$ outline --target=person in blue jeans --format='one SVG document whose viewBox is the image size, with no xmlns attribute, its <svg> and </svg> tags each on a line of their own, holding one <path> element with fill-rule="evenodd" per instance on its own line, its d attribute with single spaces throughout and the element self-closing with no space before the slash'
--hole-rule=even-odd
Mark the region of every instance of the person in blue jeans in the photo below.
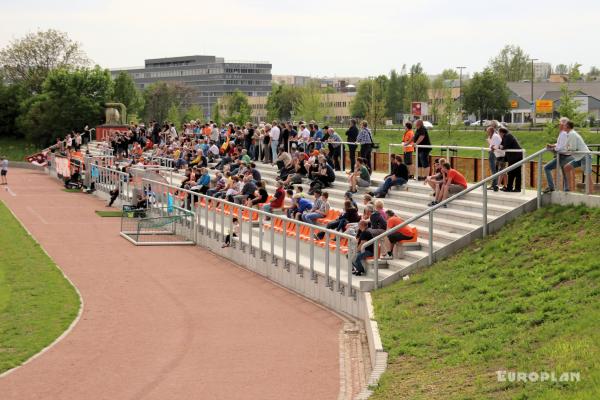
<svg viewBox="0 0 600 400">
<path fill-rule="evenodd" d="M 301 218 L 304 222 L 312 224 L 316 224 L 316 220 L 325 217 L 329 211 L 330 207 L 328 200 L 328 193 L 326 192 L 321 193 L 321 191 L 317 189 L 314 193 L 315 199 L 313 206 L 309 211 L 303 213 Z"/>
<path fill-rule="evenodd" d="M 546 148 L 554 152 L 556 156 L 544 166 L 544 170 L 547 180 L 548 186 L 544 191 L 545 194 L 555 190 L 554 182 L 552 172 L 559 164 L 562 171 L 563 179 L 563 188 L 565 191 L 569 191 L 569 184 L 567 174 L 565 174 L 565 166 L 575 159 L 570 154 L 565 153 L 569 137 L 569 133 L 566 128 L 566 124 L 569 120 L 565 116 L 559 120 L 559 135 L 555 144 L 547 144 Z"/>
<path fill-rule="evenodd" d="M 409 174 L 408 167 L 404 164 L 400 155 L 392 155 L 391 174 L 386 176 L 384 181 L 382 185 L 374 192 L 369 194 L 375 197 L 380 198 L 384 198 L 387 194 L 389 190 L 392 186 L 401 186 L 407 183 Z"/>
<path fill-rule="evenodd" d="M 357 246 L 358 252 L 352 264 L 354 266 L 352 271 L 353 275 L 360 276 L 365 274 L 365 269 L 363 265 L 363 260 L 374 255 L 374 248 L 373 244 L 368 246 L 363 249 L 363 244 L 372 239 L 373 239 L 373 235 L 368 228 L 368 222 L 365 220 L 361 220 L 358 225 L 359 229 L 357 233 L 357 238 L 359 241 Z"/>
</svg>

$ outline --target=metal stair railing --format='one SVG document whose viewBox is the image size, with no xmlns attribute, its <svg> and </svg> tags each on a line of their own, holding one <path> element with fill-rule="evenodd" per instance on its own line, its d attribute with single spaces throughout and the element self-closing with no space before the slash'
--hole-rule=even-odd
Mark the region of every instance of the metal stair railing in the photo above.
<svg viewBox="0 0 600 400">
<path fill-rule="evenodd" d="M 426 216 L 429 218 L 428 231 L 429 237 L 428 250 L 429 254 L 428 261 L 428 265 L 433 264 L 434 260 L 433 237 L 433 230 L 434 212 L 438 209 L 447 205 L 469 193 L 485 185 L 494 179 L 508 172 L 521 167 L 527 163 L 537 158 L 538 162 L 537 207 L 541 208 L 541 199 L 542 193 L 541 189 L 542 183 L 542 156 L 550 150 L 544 148 L 527 157 L 488 177 L 460 192 L 437 204 L 410 218 L 393 228 L 364 243 L 361 247 L 364 248 L 373 244 L 374 250 L 374 264 L 375 288 L 379 288 L 379 242 L 393 233 Z M 488 204 L 486 187 L 484 187 L 482 199 L 482 236 L 484 237 L 488 235 L 487 208 Z"/>
</svg>

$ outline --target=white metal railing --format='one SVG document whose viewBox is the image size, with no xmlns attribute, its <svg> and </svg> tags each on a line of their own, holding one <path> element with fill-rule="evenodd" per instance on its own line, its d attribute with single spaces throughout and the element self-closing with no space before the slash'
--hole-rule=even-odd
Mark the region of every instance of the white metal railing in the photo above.
<svg viewBox="0 0 600 400">
<path fill-rule="evenodd" d="M 237 240 L 244 252 L 265 260 L 269 257 L 273 266 L 277 266 L 277 260 L 283 260 L 283 267 L 290 271 L 290 266 L 294 265 L 296 274 L 302 275 L 304 268 L 308 267 L 312 279 L 316 280 L 318 275 L 324 276 L 328 287 L 343 292 L 347 296 L 354 296 L 352 285 L 352 263 L 356 241 L 354 237 L 341 232 L 289 218 L 231 202 L 149 179 L 142 179 L 143 185 L 153 193 L 157 205 L 163 207 L 169 204 L 168 196 L 174 197 L 184 195 L 177 200 L 182 202 L 181 207 L 188 210 L 192 210 L 197 228 L 195 235 L 200 233 L 216 241 L 222 241 L 227 231 L 232 232 L 233 218 L 238 217 L 239 229 Z M 308 265 L 304 265 L 301 260 L 303 252 L 302 245 L 301 231 L 303 227 L 308 229 L 307 235 L 310 245 L 308 251 Z M 342 281 L 342 258 L 341 243 L 344 238 L 348 245 L 348 257 L 346 261 L 347 277 Z M 318 232 L 325 232 L 325 242 L 322 250 L 317 244 L 314 235 Z M 276 234 L 275 223 L 277 219 L 282 220 L 282 232 Z M 265 227 L 266 218 L 271 220 L 270 227 Z M 317 271 L 317 264 L 322 271 Z M 197 241 L 196 237 L 188 239 Z M 227 209 L 231 210 L 227 217 Z M 245 214 L 247 221 L 243 218 Z"/>
<path fill-rule="evenodd" d="M 419 163 L 418 154 L 418 149 L 420 148 L 439 149 L 446 150 L 446 157 L 449 163 L 451 158 L 450 151 L 462 150 L 481 151 L 481 163 L 482 179 L 486 179 L 486 160 L 485 155 L 491 151 L 489 147 L 457 146 L 459 145 L 418 145 L 414 144 L 415 152 L 414 150 L 415 168 L 416 171 L 415 176 L 415 180 L 418 180 L 418 168 Z M 391 172 L 391 165 L 389 162 L 391 160 L 392 148 L 395 147 L 406 147 L 406 145 L 403 141 L 402 143 L 392 143 L 388 144 L 388 161 L 389 167 L 388 168 L 390 174 Z M 522 153 L 524 159 L 526 156 L 526 149 L 505 149 L 504 152 L 511 152 Z M 525 168 L 521 169 L 522 182 L 525 182 Z"/>
<path fill-rule="evenodd" d="M 488 233 L 488 215 L 487 209 L 488 205 L 487 196 L 486 184 L 491 181 L 510 171 L 521 167 L 526 163 L 537 158 L 538 160 L 538 166 L 537 207 L 541 207 L 541 197 L 542 193 L 541 188 L 541 176 L 542 160 L 543 154 L 550 150 L 543 149 L 502 170 L 497 172 L 462 191 L 410 218 L 393 228 L 364 243 L 361 247 L 365 248 L 370 245 L 374 245 L 374 263 L 375 285 L 379 288 L 379 244 L 381 240 L 393 233 L 426 216 L 429 218 L 428 225 L 428 265 L 433 264 L 434 260 L 433 235 L 434 212 L 441 207 L 447 207 L 448 204 L 481 187 L 483 188 L 482 195 L 482 236 L 485 237 Z"/>
<path fill-rule="evenodd" d="M 123 201 L 128 202 L 132 202 L 132 194 L 130 188 L 130 176 L 128 173 L 120 171 L 114 168 L 103 166 L 96 164 L 92 161 L 86 174 L 89 173 L 90 177 L 90 183 L 93 183 L 95 190 L 111 195 L 111 191 L 118 190 L 118 198 Z"/>
<path fill-rule="evenodd" d="M 585 193 L 590 195 L 592 191 L 593 161 L 591 157 L 593 155 L 600 155 L 600 151 L 569 151 L 563 155 L 559 152 L 554 152 L 556 159 L 557 182 L 555 184 L 555 188 L 563 187 L 564 190 L 564 185 L 560 185 L 560 183 L 563 179 L 567 179 L 567 177 L 561 177 L 561 171 L 564 175 L 563 167 L 561 166 L 560 159 L 562 157 L 569 157 L 575 154 L 584 154 L 584 156 L 590 164 L 588 171 L 583 170 L 584 181 L 585 185 Z M 574 188 L 569 187 L 569 190 L 574 190 Z"/>
</svg>

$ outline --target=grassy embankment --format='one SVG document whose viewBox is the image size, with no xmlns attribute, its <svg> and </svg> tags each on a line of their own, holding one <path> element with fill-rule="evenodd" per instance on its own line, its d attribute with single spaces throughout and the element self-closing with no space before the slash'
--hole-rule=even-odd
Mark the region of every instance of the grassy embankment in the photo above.
<svg viewBox="0 0 600 400">
<path fill-rule="evenodd" d="M 389 352 L 389 366 L 373 399 L 552 399 L 600 399 L 600 262 L 598 258 L 600 245 L 600 209 L 551 206 L 522 217 L 497 234 L 473 244 L 456 255 L 389 287 L 373 292 L 374 304 L 385 350 Z M 531 372 L 554 371 L 558 376 L 564 372 L 580 372 L 580 382 L 535 382 L 521 383 L 498 382 L 497 370 Z"/>
</svg>

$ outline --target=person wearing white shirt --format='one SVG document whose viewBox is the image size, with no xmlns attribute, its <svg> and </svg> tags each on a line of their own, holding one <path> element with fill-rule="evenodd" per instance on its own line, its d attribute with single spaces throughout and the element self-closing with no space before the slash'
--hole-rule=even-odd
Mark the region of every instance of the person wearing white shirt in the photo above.
<svg viewBox="0 0 600 400">
<path fill-rule="evenodd" d="M 552 172 L 559 164 L 563 173 L 563 184 L 565 192 L 569 190 L 567 175 L 565 172 L 565 166 L 574 159 L 567 150 L 567 142 L 568 144 L 570 134 L 566 126 L 570 119 L 564 117 L 559 120 L 559 135 L 555 144 L 548 144 L 546 147 L 556 153 L 556 157 L 544 166 L 544 171 L 548 182 L 548 186 L 544 191 L 545 194 L 555 190 Z M 560 159 L 560 162 L 556 159 Z"/>
<path fill-rule="evenodd" d="M 565 124 L 569 135 L 567 142 L 567 151 L 572 152 L 571 159 L 564 167 L 564 172 L 568 179 L 570 188 L 575 188 L 575 168 L 582 168 L 590 190 L 590 194 L 593 194 L 594 190 L 594 186 L 591 180 L 592 176 L 592 160 L 589 148 L 588 148 L 580 134 L 574 130 L 574 125 L 570 120 Z"/>
<path fill-rule="evenodd" d="M 498 159 L 502 159 L 504 157 L 505 153 L 500 147 L 502 140 L 498 132 L 494 129 L 495 128 L 491 126 L 487 128 L 487 139 L 489 151 L 489 158 L 488 156 L 490 170 L 492 175 L 498 172 Z M 494 178 L 490 187 L 486 189 L 490 190 L 498 191 L 498 179 Z"/>
<path fill-rule="evenodd" d="M 281 132 L 277 121 L 273 121 L 272 126 L 272 127 L 269 133 L 270 139 L 270 143 L 272 154 L 271 160 L 273 164 L 274 163 L 277 157 L 277 153 L 280 135 Z"/>
<path fill-rule="evenodd" d="M 299 139 L 299 144 L 302 143 L 302 148 L 304 152 L 308 148 L 307 143 L 309 142 L 310 138 L 310 131 L 307 129 L 305 125 L 301 124 L 300 126 Z"/>
</svg>

